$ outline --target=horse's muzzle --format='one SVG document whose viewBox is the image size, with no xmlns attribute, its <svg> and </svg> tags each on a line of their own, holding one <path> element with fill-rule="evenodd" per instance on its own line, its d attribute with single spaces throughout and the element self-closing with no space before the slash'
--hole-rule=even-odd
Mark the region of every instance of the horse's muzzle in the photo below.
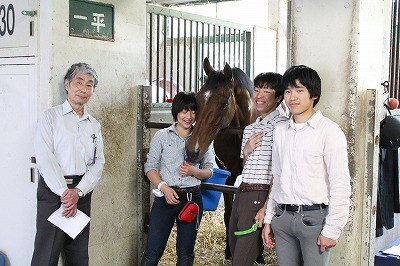
<svg viewBox="0 0 400 266">
<path fill-rule="evenodd" d="M 199 150 L 195 151 L 190 151 L 186 149 L 186 161 L 193 163 L 197 163 L 201 160 L 200 156 L 200 152 Z"/>
</svg>

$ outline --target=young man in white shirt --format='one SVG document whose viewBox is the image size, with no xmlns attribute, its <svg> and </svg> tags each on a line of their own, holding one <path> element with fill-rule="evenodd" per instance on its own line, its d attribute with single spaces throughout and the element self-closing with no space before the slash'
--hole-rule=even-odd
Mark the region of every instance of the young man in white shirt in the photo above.
<svg viewBox="0 0 400 266">
<path fill-rule="evenodd" d="M 316 71 L 308 67 L 301 65 L 289 68 L 285 73 L 282 80 L 284 88 L 284 98 L 292 115 L 289 121 L 278 125 L 274 130 L 272 160 L 273 184 L 267 206 L 262 236 L 264 244 L 269 247 L 276 245 L 276 249 L 279 265 L 329 265 L 330 248 L 335 246 L 341 232 L 347 221 L 349 213 L 349 199 L 351 191 L 347 152 L 347 142 L 344 134 L 338 125 L 314 109 L 320 98 L 321 92 L 321 81 Z"/>
</svg>

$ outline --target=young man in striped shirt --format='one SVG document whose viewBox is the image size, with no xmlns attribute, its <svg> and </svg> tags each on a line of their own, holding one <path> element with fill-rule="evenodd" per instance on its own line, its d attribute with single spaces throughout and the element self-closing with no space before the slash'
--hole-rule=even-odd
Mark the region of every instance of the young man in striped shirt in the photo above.
<svg viewBox="0 0 400 266">
<path fill-rule="evenodd" d="M 242 144 L 241 155 L 243 162 L 242 182 L 235 194 L 235 198 L 230 219 L 229 234 L 229 240 L 232 256 L 232 265 L 244 266 L 253 265 L 263 246 L 261 235 L 261 230 L 265 213 L 266 202 L 272 177 L 271 167 L 272 147 L 272 137 L 275 126 L 280 122 L 287 121 L 286 117 L 280 115 L 276 108 L 281 102 L 283 98 L 283 89 L 281 85 L 281 75 L 276 73 L 261 73 L 254 80 L 254 88 L 253 100 L 260 115 L 255 122 L 247 126 L 244 130 Z M 252 227 L 258 221 L 258 228 L 255 232 L 238 236 L 234 234 L 237 231 L 243 231 Z"/>
</svg>

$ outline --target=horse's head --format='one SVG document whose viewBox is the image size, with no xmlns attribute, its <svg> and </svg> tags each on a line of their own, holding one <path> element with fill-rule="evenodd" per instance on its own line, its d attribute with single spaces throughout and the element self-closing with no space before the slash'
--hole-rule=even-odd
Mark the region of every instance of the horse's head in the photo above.
<svg viewBox="0 0 400 266">
<path fill-rule="evenodd" d="M 207 80 L 201 88 L 196 97 L 197 105 L 196 121 L 191 137 L 186 144 L 187 159 L 191 162 L 198 162 L 203 156 L 219 131 L 224 128 L 228 127 L 234 117 L 236 105 L 233 88 L 233 78 L 232 71 L 229 65 L 227 63 L 222 71 L 215 71 L 206 57 L 203 66 L 204 70 L 207 75 Z"/>
</svg>

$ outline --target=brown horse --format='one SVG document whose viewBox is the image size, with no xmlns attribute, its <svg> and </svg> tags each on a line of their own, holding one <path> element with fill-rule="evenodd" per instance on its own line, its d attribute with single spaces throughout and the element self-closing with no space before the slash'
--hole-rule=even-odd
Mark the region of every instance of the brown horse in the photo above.
<svg viewBox="0 0 400 266">
<path fill-rule="evenodd" d="M 244 127 L 255 121 L 258 114 L 252 99 L 254 89 L 251 81 L 247 75 L 239 68 L 231 68 L 227 63 L 222 71 L 215 71 L 206 57 L 203 66 L 207 79 L 196 96 L 198 107 L 197 106 L 196 123 L 192 132 L 192 136 L 186 144 L 187 159 L 192 162 L 197 162 L 201 159 L 214 139 L 214 148 L 217 156 L 231 173 L 226 182 L 227 185 L 234 185 L 237 176 L 241 174 L 242 170 L 242 161 L 240 157 L 242 134 L 218 134 L 220 130 L 229 126 L 236 127 Z M 227 230 L 229 224 L 229 220 L 232 208 L 233 195 L 228 193 L 224 193 L 225 210 L 224 217 L 225 226 Z M 231 256 L 227 240 L 225 255 L 228 259 Z M 219 167 L 223 167 L 218 162 Z"/>
</svg>

